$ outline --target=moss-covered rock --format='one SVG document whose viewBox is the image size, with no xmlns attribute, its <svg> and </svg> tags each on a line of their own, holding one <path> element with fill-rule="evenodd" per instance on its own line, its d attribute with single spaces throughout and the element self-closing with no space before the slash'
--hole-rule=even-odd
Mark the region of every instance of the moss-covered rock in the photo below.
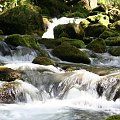
<svg viewBox="0 0 120 120">
<path fill-rule="evenodd" d="M 107 15 L 99 14 L 97 15 L 90 16 L 86 18 L 91 24 L 95 24 L 98 23 L 107 27 L 108 27 L 109 23 L 109 17 Z"/>
<path fill-rule="evenodd" d="M 117 30 L 120 31 L 120 20 L 117 21 L 112 24 L 112 28 Z"/>
<path fill-rule="evenodd" d="M 68 23 L 70 24 L 63 25 L 59 25 L 54 28 L 54 36 L 55 38 L 66 37 L 74 39 L 83 39 L 84 35 L 84 31 L 81 26 L 74 23 Z"/>
<path fill-rule="evenodd" d="M 105 40 L 106 45 L 111 46 L 120 46 L 120 36 L 115 36 L 117 37 L 109 37 L 106 39 Z"/>
<path fill-rule="evenodd" d="M 108 13 L 109 17 L 111 22 L 116 22 L 114 21 L 120 20 L 120 10 L 115 8 L 112 8 Z"/>
<path fill-rule="evenodd" d="M 0 35 L 3 35 L 4 34 L 2 30 L 0 30 Z"/>
<path fill-rule="evenodd" d="M 116 47 L 114 47 L 110 48 L 108 52 L 112 55 L 115 56 L 120 56 L 120 46 Z"/>
<path fill-rule="evenodd" d="M 98 38 L 94 40 L 85 47 L 87 48 L 94 51 L 94 52 L 101 53 L 105 52 L 106 50 L 106 45 L 104 40 L 100 38 Z"/>
<path fill-rule="evenodd" d="M 19 45 L 28 47 L 33 48 L 38 50 L 39 48 L 39 46 L 37 44 L 35 39 L 34 39 L 29 35 L 24 35 L 14 34 L 9 36 L 5 39 L 5 42 L 8 44 L 10 44 L 14 46 L 19 46 Z"/>
<path fill-rule="evenodd" d="M 84 29 L 89 26 L 90 22 L 89 21 L 85 19 L 86 20 L 82 20 L 80 23 L 81 27 Z"/>
<path fill-rule="evenodd" d="M 93 25 L 88 25 L 90 26 L 86 27 L 84 31 L 85 31 L 85 36 L 88 37 L 88 36 L 91 37 L 99 37 L 100 33 L 101 34 L 107 29 L 106 26 L 99 24 L 91 24 Z"/>
<path fill-rule="evenodd" d="M 36 64 L 45 65 L 55 65 L 55 62 L 49 58 L 47 57 L 37 56 L 39 57 L 37 57 L 34 59 L 33 59 L 32 63 Z"/>
<path fill-rule="evenodd" d="M 39 41 L 40 44 L 44 44 L 47 48 L 54 48 L 59 45 L 60 45 L 64 42 L 66 42 L 70 44 L 79 48 L 84 48 L 85 46 L 84 42 L 78 39 L 74 39 L 63 37 L 62 38 L 52 39 L 44 39 Z"/>
<path fill-rule="evenodd" d="M 30 5 L 21 5 L 7 11 L 0 15 L 0 28 L 3 32 L 3 33 L 7 35 L 12 34 L 39 34 L 43 33 L 44 29 L 43 21 L 42 18 L 41 13 L 41 9 L 38 7 Z"/>
<path fill-rule="evenodd" d="M 112 37 L 119 36 L 120 33 L 114 30 L 105 30 L 102 34 L 101 33 L 99 37 L 105 39 L 109 37 Z"/>
<path fill-rule="evenodd" d="M 11 69 L 3 66 L 1 66 L 0 69 L 0 81 L 7 81 L 8 82 L 13 81 L 20 78 L 20 74 L 21 75 L 18 71 L 14 70 Z"/>
<path fill-rule="evenodd" d="M 76 47 L 71 45 L 67 43 L 64 43 L 60 45 L 53 50 L 52 53 L 54 55 L 62 60 L 71 62 L 80 63 L 84 63 L 89 64 L 90 63 L 90 59 L 88 57 L 85 53 L 81 51 L 77 48 Z"/>
<path fill-rule="evenodd" d="M 120 115 L 114 115 L 110 116 L 103 120 L 120 120 Z"/>
</svg>

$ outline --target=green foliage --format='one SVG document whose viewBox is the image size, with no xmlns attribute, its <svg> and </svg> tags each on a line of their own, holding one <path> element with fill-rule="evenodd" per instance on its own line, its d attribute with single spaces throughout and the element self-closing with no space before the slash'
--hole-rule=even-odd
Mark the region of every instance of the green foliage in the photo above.
<svg viewBox="0 0 120 120">
<path fill-rule="evenodd" d="M 52 51 L 53 55 L 54 55 L 61 59 L 62 60 L 68 61 L 71 62 L 80 63 L 84 63 L 89 64 L 90 63 L 90 59 L 88 57 L 85 53 L 81 51 L 77 48 L 74 46 L 70 45 L 70 44 L 65 42 L 65 43 L 62 44 L 57 47 Z"/>
</svg>

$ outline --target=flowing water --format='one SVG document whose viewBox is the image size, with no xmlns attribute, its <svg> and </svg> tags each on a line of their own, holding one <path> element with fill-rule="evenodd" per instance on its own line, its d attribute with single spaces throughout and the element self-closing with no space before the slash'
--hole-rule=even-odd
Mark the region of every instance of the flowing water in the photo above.
<svg viewBox="0 0 120 120">
<path fill-rule="evenodd" d="M 0 103 L 0 120 L 92 120 L 100 120 L 109 115 L 116 114 L 120 114 L 120 94 L 119 96 L 120 88 L 120 78 L 116 77 L 120 75 L 120 71 L 118 70 L 120 67 L 119 57 L 115 57 L 111 56 L 107 53 L 97 55 L 100 57 L 92 58 L 91 55 L 91 51 L 86 50 L 89 55 L 90 55 L 92 63 L 91 64 L 95 66 L 101 66 L 118 67 L 117 72 L 109 74 L 105 76 L 100 76 L 91 72 L 81 69 L 73 71 L 65 71 L 58 67 L 55 67 L 51 65 L 46 66 L 44 65 L 39 65 L 31 63 L 33 59 L 37 56 L 37 51 L 24 47 L 12 48 L 3 42 L 2 41 L 0 45 L 4 48 L 0 52 L 0 63 L 5 66 L 6 66 L 15 70 L 19 70 L 22 74 L 21 80 L 14 81 L 20 86 L 10 91 L 15 93 L 17 98 L 14 104 L 6 104 Z M 51 55 L 50 50 L 44 49 L 50 56 L 52 58 L 60 62 L 65 62 Z M 4 86 L 5 82 L 0 82 L 0 87 Z M 53 27 L 58 24 L 58 20 L 54 19 L 56 23 Z M 71 19 L 66 19 L 70 22 Z M 22 96 L 19 99 L 18 95 Z M 60 21 L 65 19 L 61 18 Z M 69 22 L 67 21 L 66 25 Z M 52 37 L 54 37 L 53 35 L 52 33 Z M 47 34 L 49 33 L 44 33 Z"/>
</svg>

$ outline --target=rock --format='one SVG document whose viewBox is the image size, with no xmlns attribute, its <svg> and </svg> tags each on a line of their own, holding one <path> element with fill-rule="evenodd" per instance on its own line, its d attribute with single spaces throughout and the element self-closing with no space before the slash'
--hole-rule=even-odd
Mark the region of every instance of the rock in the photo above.
<svg viewBox="0 0 120 120">
<path fill-rule="evenodd" d="M 0 28 L 3 32 L 5 35 L 16 34 L 30 34 L 34 35 L 36 34 L 40 35 L 43 34 L 44 30 L 44 27 L 42 18 L 41 13 L 41 9 L 38 7 L 31 5 L 20 5 L 22 6 L 18 6 L 7 11 L 0 15 Z"/>
<path fill-rule="evenodd" d="M 115 22 L 111 25 L 113 29 L 115 29 L 119 31 L 120 33 L 120 20 L 119 20 Z"/>
<path fill-rule="evenodd" d="M 111 47 L 108 51 L 111 55 L 116 56 L 120 56 L 120 46 L 116 47 Z"/>
<path fill-rule="evenodd" d="M 105 42 L 107 46 L 120 46 L 120 36 L 115 36 L 117 37 L 109 37 L 105 39 Z"/>
<path fill-rule="evenodd" d="M 37 56 L 39 57 L 37 57 L 34 59 L 33 59 L 32 63 L 36 64 L 45 65 L 55 65 L 55 62 L 49 58 L 47 57 Z"/>
<path fill-rule="evenodd" d="M 102 120 L 120 120 L 120 115 L 114 115 L 110 116 Z"/>
<path fill-rule="evenodd" d="M 91 37 L 99 37 L 100 33 L 101 34 L 107 29 L 106 26 L 99 24 L 91 24 L 93 25 L 88 25 L 90 26 L 86 27 L 84 31 L 85 31 L 85 36 L 88 37 L 88 36 Z"/>
<path fill-rule="evenodd" d="M 96 38 L 98 39 L 95 39 L 86 46 L 86 48 L 87 48 L 94 51 L 95 52 L 100 53 L 104 53 L 106 50 L 106 45 L 104 40 L 100 38 Z"/>
<path fill-rule="evenodd" d="M 120 33 L 114 30 L 105 30 L 102 34 L 101 33 L 99 37 L 105 39 L 109 37 L 114 37 L 119 36 Z"/>
<path fill-rule="evenodd" d="M 88 27 L 90 23 L 89 21 L 85 19 L 86 20 L 82 20 L 80 23 L 81 27 L 84 29 Z"/>
<path fill-rule="evenodd" d="M 33 48 L 38 50 L 39 49 L 39 45 L 38 47 L 36 40 L 34 39 L 29 35 L 24 35 L 14 34 L 9 36 L 4 40 L 7 44 L 9 44 L 15 46 L 19 46 L 19 45 L 27 47 Z"/>
<path fill-rule="evenodd" d="M 5 81 L 10 82 L 20 78 L 21 74 L 17 71 L 10 68 L 9 68 L 2 66 L 0 68 L 0 79 L 1 81 Z"/>
<path fill-rule="evenodd" d="M 54 36 L 55 38 L 66 37 L 74 39 L 83 39 L 84 35 L 84 31 L 81 26 L 74 23 L 68 23 L 70 24 L 63 25 L 59 25 L 54 28 Z"/>
<path fill-rule="evenodd" d="M 91 24 L 95 24 L 100 23 L 98 24 L 103 25 L 107 27 L 108 27 L 109 23 L 109 17 L 106 15 L 101 14 L 97 14 L 97 15 L 90 16 L 85 19 L 88 20 Z"/>
<path fill-rule="evenodd" d="M 108 13 L 109 17 L 111 22 L 116 22 L 114 21 L 120 20 L 120 10 L 115 8 L 112 8 Z"/>
<path fill-rule="evenodd" d="M 80 63 L 84 63 L 89 64 L 90 63 L 90 59 L 89 58 L 85 53 L 81 51 L 77 48 L 76 47 L 71 45 L 67 43 L 64 43 L 58 46 L 54 49 L 53 48 L 52 54 L 61 59 L 62 60 L 70 62 Z"/>
</svg>

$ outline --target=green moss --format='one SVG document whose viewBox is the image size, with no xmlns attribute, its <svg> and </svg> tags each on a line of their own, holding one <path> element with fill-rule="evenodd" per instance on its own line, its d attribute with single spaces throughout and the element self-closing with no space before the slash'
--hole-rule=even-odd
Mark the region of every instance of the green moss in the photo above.
<svg viewBox="0 0 120 120">
<path fill-rule="evenodd" d="M 120 120 L 120 115 L 114 115 L 110 116 L 103 120 Z"/>
<path fill-rule="evenodd" d="M 78 39 L 72 39 L 64 37 L 56 39 L 44 39 L 38 42 L 41 44 L 43 44 L 48 48 L 54 48 L 59 45 L 60 45 L 64 42 L 66 42 L 70 44 L 79 48 L 84 48 L 85 46 L 84 42 Z"/>
<path fill-rule="evenodd" d="M 36 42 L 35 39 L 34 39 L 29 35 L 24 35 L 15 34 L 8 36 L 5 40 L 6 43 L 16 46 L 20 46 L 19 45 L 28 47 L 36 49 L 39 49 L 39 47 Z"/>
<path fill-rule="evenodd" d="M 89 21 L 85 19 L 84 21 L 83 19 L 80 23 L 81 27 L 85 29 L 85 28 L 89 26 L 90 22 Z"/>
<path fill-rule="evenodd" d="M 74 39 L 83 39 L 84 35 L 84 31 L 81 26 L 78 25 L 74 23 L 68 23 L 70 24 L 63 25 L 59 25 L 54 28 L 54 34 L 55 38 L 66 37 Z"/>
<path fill-rule="evenodd" d="M 93 25 L 89 25 L 86 29 L 85 27 L 85 34 L 86 38 L 87 36 L 92 37 L 99 37 L 100 33 L 101 34 L 107 29 L 106 26 L 99 24 L 91 24 Z"/>
<path fill-rule="evenodd" d="M 107 30 L 103 32 L 99 37 L 105 39 L 109 37 L 112 37 L 119 36 L 120 33 L 114 30 Z"/>
<path fill-rule="evenodd" d="M 108 52 L 112 55 L 115 56 L 120 56 L 120 46 L 118 47 L 116 47 L 110 48 Z"/>
<path fill-rule="evenodd" d="M 105 40 L 106 45 L 111 46 L 120 46 L 120 36 L 115 36 L 117 37 L 109 37 L 106 39 Z"/>
<path fill-rule="evenodd" d="M 85 47 L 92 50 L 93 50 L 93 51 L 98 53 L 102 53 L 106 51 L 106 45 L 104 40 L 100 38 L 98 38 L 94 40 Z"/>
<path fill-rule="evenodd" d="M 69 62 L 84 63 L 89 64 L 90 63 L 90 59 L 88 57 L 85 53 L 81 51 L 77 48 L 76 47 L 69 44 L 67 43 L 63 43 L 65 44 L 62 44 L 57 47 L 52 51 L 53 55 L 54 55 L 61 59 L 62 60 L 69 61 Z"/>
<path fill-rule="evenodd" d="M 44 31 L 44 27 L 42 18 L 41 13 L 41 9 L 35 6 L 29 5 L 21 5 L 7 11 L 0 15 L 0 28 L 3 32 L 3 33 L 8 35 L 11 34 L 39 34 Z"/>
<path fill-rule="evenodd" d="M 97 14 L 99 15 L 95 15 L 87 17 L 87 20 L 93 24 L 94 24 L 98 23 L 107 27 L 108 27 L 109 21 L 109 17 L 107 15 Z"/>
<path fill-rule="evenodd" d="M 32 62 L 33 63 L 43 65 L 54 65 L 55 64 L 54 61 L 47 57 L 43 57 L 39 56 L 35 58 Z"/>
</svg>

